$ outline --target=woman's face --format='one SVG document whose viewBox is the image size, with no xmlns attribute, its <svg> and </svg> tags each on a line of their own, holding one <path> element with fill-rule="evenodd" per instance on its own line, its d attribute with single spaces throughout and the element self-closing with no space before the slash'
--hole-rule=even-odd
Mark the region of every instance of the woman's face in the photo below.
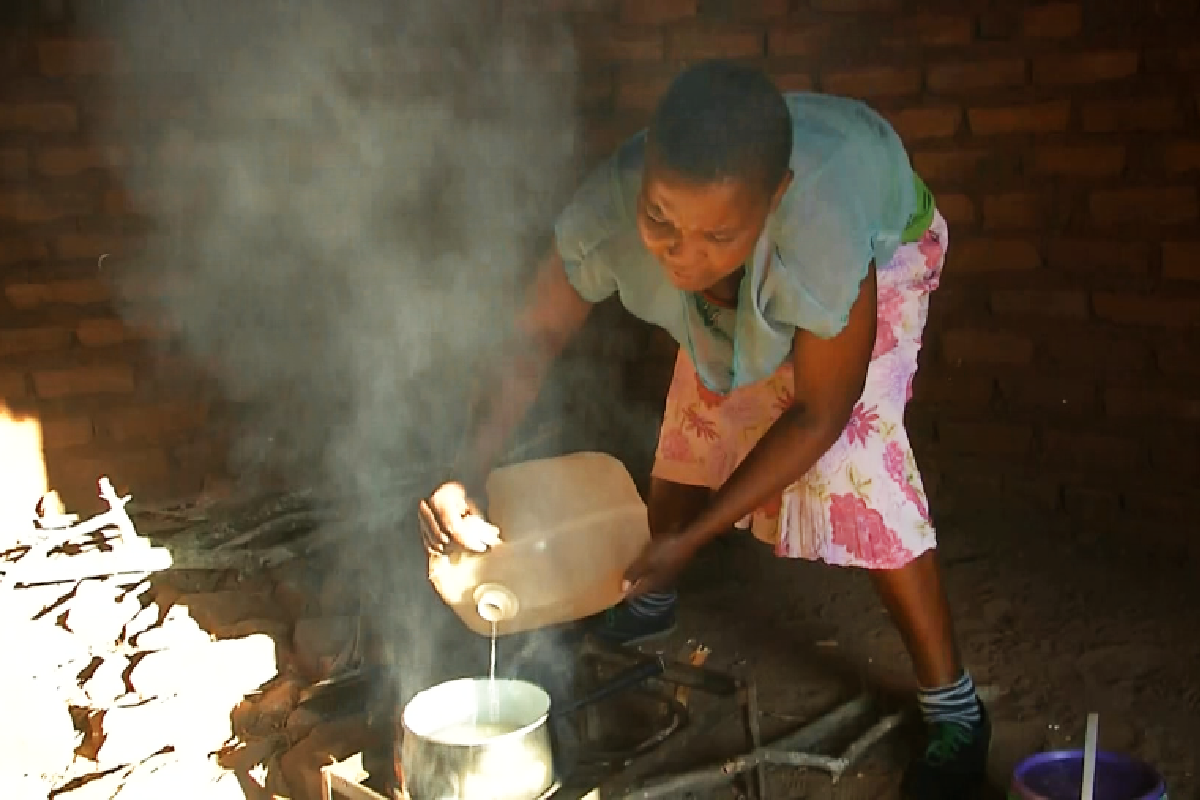
<svg viewBox="0 0 1200 800">
<path fill-rule="evenodd" d="M 644 245 L 659 261 L 671 283 L 683 291 L 702 291 L 710 288 L 740 268 L 750 256 L 770 214 L 783 196 L 789 181 L 785 180 L 774 196 L 766 196 L 755 184 L 740 180 L 725 180 L 708 184 L 697 184 L 655 164 L 652 150 L 648 150 L 637 208 L 638 227 Z"/>
</svg>

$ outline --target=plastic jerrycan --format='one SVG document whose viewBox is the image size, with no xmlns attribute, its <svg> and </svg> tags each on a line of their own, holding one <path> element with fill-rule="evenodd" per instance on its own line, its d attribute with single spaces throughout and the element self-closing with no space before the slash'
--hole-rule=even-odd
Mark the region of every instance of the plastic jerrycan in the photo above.
<svg viewBox="0 0 1200 800">
<path fill-rule="evenodd" d="M 622 575 L 650 540 L 647 510 L 626 467 L 613 456 L 597 452 L 582 452 L 512 464 L 493 470 L 486 482 L 488 520 L 499 528 L 503 542 L 482 554 L 462 552 L 430 556 L 429 575 L 435 590 L 473 632 L 489 637 L 494 621 L 498 636 L 574 621 L 605 610 L 621 600 Z"/>
</svg>

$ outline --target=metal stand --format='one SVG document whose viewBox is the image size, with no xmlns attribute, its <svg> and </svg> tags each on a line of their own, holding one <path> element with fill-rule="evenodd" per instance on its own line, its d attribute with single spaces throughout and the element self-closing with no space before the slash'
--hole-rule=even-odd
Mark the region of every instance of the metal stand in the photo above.
<svg viewBox="0 0 1200 800">
<path fill-rule="evenodd" d="M 774 765 L 825 771 L 835 783 L 875 745 L 903 722 L 904 713 L 893 713 L 875 721 L 836 757 L 812 751 L 833 738 L 843 738 L 864 724 L 875 707 L 872 697 L 862 695 L 791 734 L 764 746 L 761 740 L 756 684 L 746 668 L 732 674 L 675 662 L 663 662 L 661 681 L 715 696 L 735 699 L 746 734 L 747 752 L 723 762 L 678 774 L 642 780 L 663 759 L 652 757 L 643 758 L 596 786 L 563 794 L 564 800 L 576 796 L 597 800 L 650 800 L 709 790 L 737 782 L 741 795 L 749 800 L 768 800 L 764 767 Z M 611 648 L 588 640 L 580 653 L 583 658 L 626 667 L 658 658 L 627 648 Z M 719 707 L 671 738 L 674 743 L 709 727 L 720 714 Z"/>
</svg>

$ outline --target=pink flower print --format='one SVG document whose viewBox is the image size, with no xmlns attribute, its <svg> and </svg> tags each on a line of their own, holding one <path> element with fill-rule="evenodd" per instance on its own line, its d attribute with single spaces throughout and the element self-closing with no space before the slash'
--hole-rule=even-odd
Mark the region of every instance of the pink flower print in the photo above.
<svg viewBox="0 0 1200 800">
<path fill-rule="evenodd" d="M 719 406 L 726 400 L 725 396 L 713 391 L 706 386 L 697 372 L 695 375 L 697 397 L 705 407 L 711 409 Z"/>
<path fill-rule="evenodd" d="M 903 545 L 895 533 L 888 528 L 879 512 L 869 507 L 863 499 L 851 494 L 831 495 L 830 502 L 830 522 L 832 542 L 838 545 L 867 563 L 885 565 L 906 563 L 912 559 L 912 554 Z"/>
<path fill-rule="evenodd" d="M 915 372 L 908 379 L 905 394 L 905 401 L 906 403 L 912 399 L 913 396 Z"/>
<path fill-rule="evenodd" d="M 868 409 L 860 402 L 855 405 L 845 431 L 846 439 L 852 444 L 865 444 L 868 438 L 877 431 L 878 414 L 876 412 L 877 406 L 872 406 Z"/>
<path fill-rule="evenodd" d="M 904 297 L 903 293 L 895 287 L 890 286 L 880 290 L 877 301 L 877 334 L 873 352 L 871 357 L 872 361 L 886 354 L 896 347 L 898 340 L 896 330 L 902 322 Z"/>
<path fill-rule="evenodd" d="M 926 501 L 924 496 L 913 484 L 908 478 L 906 466 L 906 457 L 903 449 L 897 441 L 893 440 L 887 443 L 884 452 L 884 463 L 887 473 L 903 492 L 906 498 L 916 506 L 924 520 L 929 522 L 930 518 Z"/>
<path fill-rule="evenodd" d="M 695 405 L 690 405 L 681 412 L 683 429 L 695 433 L 696 437 L 708 441 L 715 441 L 718 437 L 715 423 L 701 414 Z"/>
<path fill-rule="evenodd" d="M 675 427 L 663 433 L 660 444 L 660 453 L 665 460 L 686 463 L 692 462 L 695 457 L 691 442 L 681 428 Z"/>
<path fill-rule="evenodd" d="M 945 250 L 938 234 L 930 228 L 922 237 L 917 244 L 918 250 L 925 259 L 926 269 L 930 271 L 937 271 Z"/>
</svg>

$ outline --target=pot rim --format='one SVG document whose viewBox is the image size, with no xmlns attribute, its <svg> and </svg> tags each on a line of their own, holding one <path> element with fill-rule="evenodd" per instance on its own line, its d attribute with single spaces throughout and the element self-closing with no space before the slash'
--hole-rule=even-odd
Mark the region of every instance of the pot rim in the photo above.
<svg viewBox="0 0 1200 800">
<path fill-rule="evenodd" d="M 519 686 L 523 690 L 533 690 L 537 693 L 539 704 L 544 700 L 544 708 L 537 717 L 515 729 L 504 733 L 481 737 L 479 741 L 464 743 L 460 741 L 448 742 L 439 737 L 437 732 L 425 733 L 415 730 L 410 716 L 414 706 L 420 700 L 426 703 L 430 702 L 431 693 L 452 691 L 451 687 L 472 687 L 493 682 L 490 678 L 469 677 L 455 679 L 436 684 L 417 693 L 406 704 L 401 715 L 401 722 L 405 733 L 444 747 L 478 747 L 512 738 L 525 736 L 543 727 L 549 720 L 551 701 L 549 693 L 542 687 L 532 682 L 518 679 L 496 678 L 494 682 L 499 690 L 503 686 Z"/>
</svg>

